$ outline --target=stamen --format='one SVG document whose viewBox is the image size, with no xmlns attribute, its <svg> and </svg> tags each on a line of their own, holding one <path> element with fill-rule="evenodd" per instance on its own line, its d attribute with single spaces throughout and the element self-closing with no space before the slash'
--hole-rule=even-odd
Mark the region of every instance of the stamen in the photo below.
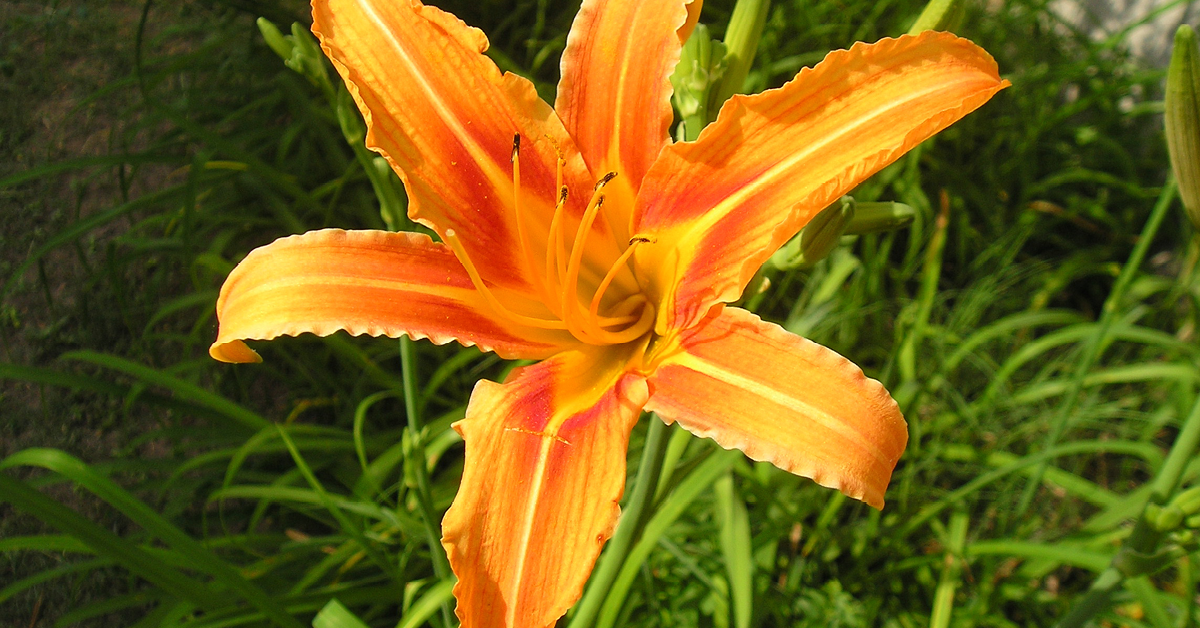
<svg viewBox="0 0 1200 628">
<path fill-rule="evenodd" d="M 579 314 L 576 309 L 580 307 L 578 300 L 578 278 L 586 242 L 596 215 L 600 211 L 605 197 L 600 193 L 602 186 L 598 185 L 579 225 L 564 280 L 561 314 L 568 330 L 579 340 L 591 344 L 601 344 L 591 340 L 584 328 L 576 318 Z M 583 322 L 587 322 L 585 317 Z"/>
<path fill-rule="evenodd" d="M 513 183 L 513 205 L 518 234 L 520 249 L 528 271 L 532 278 L 544 301 L 549 301 L 550 293 L 542 277 L 538 276 L 537 267 L 526 234 L 523 215 L 521 207 L 521 185 L 519 152 L 520 153 L 521 138 L 520 134 L 515 134 L 511 156 Z"/>
<path fill-rule="evenodd" d="M 601 189 L 617 176 L 618 172 L 609 172 L 596 183 L 594 187 L 595 192 Z"/>
<path fill-rule="evenodd" d="M 615 332 L 601 329 L 596 338 L 606 344 L 621 344 L 633 341 L 641 337 L 654 327 L 655 309 L 647 300 L 642 308 L 641 315 L 635 324 L 625 329 Z"/>
<path fill-rule="evenodd" d="M 566 257 L 561 231 L 561 224 L 563 212 L 568 196 L 568 188 L 561 186 L 559 196 L 549 230 L 545 258 L 545 276 L 548 291 L 553 292 L 561 289 L 565 269 L 563 265 Z M 553 299 L 547 299 L 548 304 L 556 301 Z"/>
<path fill-rule="evenodd" d="M 613 221 L 609 215 L 609 211 L 601 211 L 600 216 L 606 229 L 613 237 L 620 238 L 619 233 L 626 233 L 624 232 L 618 232 L 614 227 Z M 595 186 L 595 190 L 599 190 L 605 186 L 616 177 L 618 176 L 618 172 L 609 172 L 597 182 Z"/>
<path fill-rule="evenodd" d="M 475 266 L 470 259 L 453 229 L 447 229 L 443 238 L 445 242 L 454 252 L 463 265 L 475 287 L 495 313 L 513 323 L 543 329 L 567 329 L 565 322 L 531 317 L 515 313 L 504 306 L 484 283 Z"/>
<path fill-rule="evenodd" d="M 598 317 L 604 327 L 613 325 L 609 320 L 620 320 L 626 323 L 634 321 L 637 317 L 632 316 L 633 312 L 637 311 L 642 304 L 649 301 L 642 293 L 636 293 L 624 299 L 611 309 L 608 318 L 604 317 Z"/>
<path fill-rule="evenodd" d="M 630 244 L 612 266 L 602 281 L 597 289 L 590 305 L 589 314 L 592 319 L 598 319 L 598 310 L 602 299 L 605 293 L 613 281 L 632 255 L 638 245 L 649 241 L 649 238 L 643 237 L 635 237 L 630 240 Z"/>
</svg>

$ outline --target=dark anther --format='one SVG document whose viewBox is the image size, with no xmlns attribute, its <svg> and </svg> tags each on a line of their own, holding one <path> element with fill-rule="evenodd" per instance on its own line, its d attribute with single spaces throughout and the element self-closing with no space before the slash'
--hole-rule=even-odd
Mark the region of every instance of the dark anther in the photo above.
<svg viewBox="0 0 1200 628">
<path fill-rule="evenodd" d="M 561 187 L 559 195 L 559 204 L 565 204 L 567 200 L 568 196 L 568 189 L 565 185 Z"/>
<path fill-rule="evenodd" d="M 519 155 L 520 146 L 521 138 L 519 134 L 514 134 L 512 153 L 511 160 L 515 162 Z"/>
<path fill-rule="evenodd" d="M 636 242 L 645 243 L 655 243 L 656 239 L 644 236 L 635 236 L 630 238 L 629 243 L 631 246 Z"/>
<path fill-rule="evenodd" d="M 609 172 L 602 178 L 598 181 L 593 190 L 598 190 L 603 187 L 614 178 L 617 176 L 617 172 Z"/>
</svg>

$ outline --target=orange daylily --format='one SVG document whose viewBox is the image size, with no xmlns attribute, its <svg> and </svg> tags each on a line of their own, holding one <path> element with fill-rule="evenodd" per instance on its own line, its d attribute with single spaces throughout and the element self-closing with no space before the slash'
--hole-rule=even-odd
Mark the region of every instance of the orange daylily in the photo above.
<svg viewBox="0 0 1200 628">
<path fill-rule="evenodd" d="M 411 217 L 436 231 L 442 242 L 414 233 L 325 230 L 284 238 L 250 253 L 229 276 L 217 305 L 221 326 L 212 357 L 236 363 L 259 359 L 243 341 L 312 332 L 407 336 L 477 346 L 505 357 L 543 360 L 513 373 L 505 383 L 479 382 L 458 429 L 467 443 L 462 487 L 443 521 L 443 542 L 457 577 L 458 615 L 465 626 L 549 627 L 577 600 L 595 559 L 618 519 L 629 433 L 644 408 L 699 435 L 882 508 L 886 484 L 908 438 L 904 420 L 887 391 L 844 357 L 727 304 L 736 300 L 760 264 L 824 207 L 914 146 L 978 107 L 1005 86 L 990 56 L 970 42 L 942 32 L 886 40 L 835 52 L 779 89 L 731 99 L 696 142 L 671 144 L 670 74 L 699 11 L 700 0 L 585 0 L 566 42 L 557 100 L 552 109 L 525 78 L 501 72 L 486 55 L 486 36 L 449 14 L 414 0 L 314 0 L 314 32 L 367 119 L 367 145 L 389 161 L 408 189 Z"/>
</svg>

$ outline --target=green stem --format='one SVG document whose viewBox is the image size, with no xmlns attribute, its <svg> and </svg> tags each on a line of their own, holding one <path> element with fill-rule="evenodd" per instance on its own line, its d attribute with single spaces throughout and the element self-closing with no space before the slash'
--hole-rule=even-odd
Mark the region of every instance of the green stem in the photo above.
<svg viewBox="0 0 1200 628">
<path fill-rule="evenodd" d="M 738 0 L 732 13 L 724 41 L 726 48 L 726 70 L 720 82 L 710 93 L 707 110 L 710 121 L 715 119 L 723 103 L 734 94 L 742 93 L 744 85 L 758 47 L 770 6 L 770 0 Z"/>
<path fill-rule="evenodd" d="M 1169 453 L 1167 458 L 1155 478 L 1151 498 L 1152 502 L 1161 505 L 1166 503 L 1177 489 L 1188 464 L 1192 459 L 1197 447 L 1200 443 L 1200 396 L 1198 396 L 1190 414 L 1186 420 Z"/>
<path fill-rule="evenodd" d="M 1146 506 L 1166 504 L 1178 487 L 1184 472 L 1200 443 L 1200 395 L 1194 405 L 1168 455 L 1153 481 L 1151 496 Z M 1122 554 L 1119 550 L 1113 564 L 1104 571 L 1093 584 L 1086 596 L 1074 606 L 1065 618 L 1059 623 L 1058 628 L 1075 628 L 1082 625 L 1097 613 L 1107 608 L 1113 594 L 1124 582 L 1127 576 L 1116 566 L 1116 561 Z M 1153 554 L 1164 535 L 1152 527 L 1144 511 L 1122 547 L 1141 554 Z"/>
<path fill-rule="evenodd" d="M 1101 318 L 1092 336 L 1084 346 L 1084 352 L 1075 372 L 1069 388 L 1063 399 L 1051 430 L 1046 439 L 1042 449 L 1049 449 L 1055 446 L 1065 431 L 1069 419 L 1074 414 L 1081 395 L 1085 379 L 1100 356 L 1109 330 L 1114 322 L 1128 288 L 1141 266 L 1149 248 L 1174 198 L 1178 186 L 1171 178 L 1164 187 L 1133 251 L 1127 261 L 1103 306 Z M 1036 469 L 1020 498 L 1015 517 L 1018 521 L 1029 507 L 1046 471 L 1047 462 Z"/>
<path fill-rule="evenodd" d="M 587 590 L 574 612 L 567 628 L 589 628 L 593 625 L 614 581 L 622 568 L 630 548 L 642 529 L 650 514 L 650 508 L 660 474 L 661 466 L 669 439 L 664 437 L 667 431 L 667 424 L 652 414 L 634 486 L 614 534 L 590 579 Z"/>
<path fill-rule="evenodd" d="M 445 552 L 440 542 L 439 524 L 434 512 L 429 484 L 421 422 L 417 407 L 417 391 L 412 341 L 407 335 L 400 338 L 400 352 L 406 414 L 412 445 L 411 455 L 416 462 L 409 465 L 415 475 L 418 506 L 426 531 L 428 545 L 435 575 L 439 580 L 447 580 L 452 574 Z M 441 605 L 443 624 L 448 627 L 453 625 L 451 610 L 447 601 Z"/>
</svg>

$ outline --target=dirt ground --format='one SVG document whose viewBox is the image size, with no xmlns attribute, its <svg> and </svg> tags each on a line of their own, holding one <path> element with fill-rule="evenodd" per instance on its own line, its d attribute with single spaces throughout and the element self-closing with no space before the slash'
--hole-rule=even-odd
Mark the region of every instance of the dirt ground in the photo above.
<svg viewBox="0 0 1200 628">
<path fill-rule="evenodd" d="M 128 83 L 133 71 L 134 43 L 144 3 L 127 0 L 93 1 L 0 0 L 0 180 L 50 164 L 136 150 L 138 139 L 125 131 L 138 119 L 138 92 Z M 87 293 L 88 270 L 107 239 L 125 226 L 118 221 L 50 254 L 18 277 L 0 303 L 0 363 L 48 366 L 65 350 L 121 342 L 122 332 L 107 315 L 103 295 L 89 302 L 79 296 Z M 36 248 L 73 222 L 121 202 L 123 195 L 153 188 L 160 173 L 143 170 L 123 189 L 114 168 L 82 168 L 0 188 L 0 283 L 8 279 Z M 30 447 L 60 448 L 89 462 L 108 458 L 141 426 L 123 424 L 119 403 L 12 380 L 0 380 L 0 457 Z M 94 600 L 136 590 L 136 581 L 121 569 L 98 569 L 83 578 L 60 578 L 38 586 L 0 604 L 0 626 L 26 627 L 47 626 L 65 613 Z M 24 577 L 78 562 L 78 555 L 21 552 L 0 554 L 0 589 Z M 46 492 L 85 516 L 119 532 L 126 524 L 97 499 L 62 483 Z M 29 534 L 52 534 L 56 531 L 0 503 L 0 538 Z M 120 616 L 75 625 L 125 625 Z M 151 18 L 146 33 L 154 33 L 162 25 Z"/>
</svg>

